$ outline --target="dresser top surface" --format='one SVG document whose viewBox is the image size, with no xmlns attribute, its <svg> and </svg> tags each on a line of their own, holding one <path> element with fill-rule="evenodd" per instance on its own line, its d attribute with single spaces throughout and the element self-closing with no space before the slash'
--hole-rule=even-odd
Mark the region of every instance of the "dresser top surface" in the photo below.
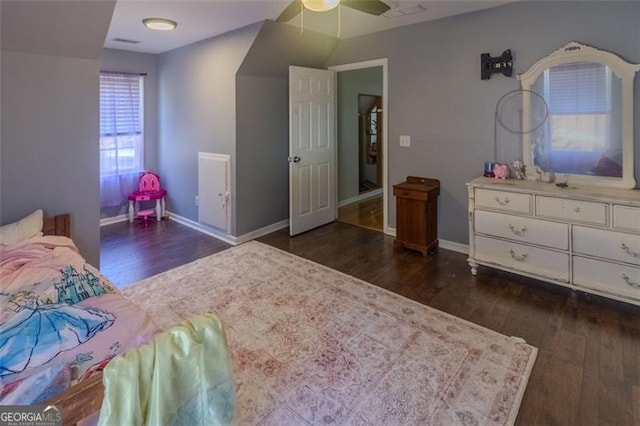
<svg viewBox="0 0 640 426">
<path fill-rule="evenodd" d="M 640 206 L 640 190 L 634 189 L 626 189 L 610 188 L 576 185 L 571 185 L 565 188 L 559 187 L 552 183 L 539 182 L 531 180 L 524 180 L 510 179 L 504 180 L 493 178 L 479 177 L 466 184 L 473 187 L 507 191 L 539 194 L 565 198 L 575 198 L 590 199 L 599 201 L 612 202 L 620 201 L 634 205 Z"/>
</svg>

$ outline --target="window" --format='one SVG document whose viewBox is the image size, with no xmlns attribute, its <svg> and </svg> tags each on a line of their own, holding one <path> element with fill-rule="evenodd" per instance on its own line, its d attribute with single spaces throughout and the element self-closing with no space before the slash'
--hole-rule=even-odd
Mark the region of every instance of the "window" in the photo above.
<svg viewBox="0 0 640 426">
<path fill-rule="evenodd" d="M 572 62 L 547 69 L 544 74 L 545 97 L 548 103 L 549 115 L 547 147 L 555 171 L 588 174 L 598 159 L 611 145 L 611 72 L 605 65 L 593 62 Z"/>
<path fill-rule="evenodd" d="M 134 190 L 139 174 L 144 168 L 143 99 L 143 77 L 138 74 L 131 74 L 107 72 L 100 72 L 100 167 L 101 189 L 101 207 L 107 207 L 121 205 L 126 199 L 128 193 Z"/>
</svg>

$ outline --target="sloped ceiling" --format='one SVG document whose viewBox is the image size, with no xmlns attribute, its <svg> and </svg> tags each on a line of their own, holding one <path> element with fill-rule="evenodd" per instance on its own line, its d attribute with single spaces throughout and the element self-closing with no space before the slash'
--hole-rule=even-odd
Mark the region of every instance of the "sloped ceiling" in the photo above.
<svg viewBox="0 0 640 426">
<path fill-rule="evenodd" d="M 302 66 L 316 68 L 324 68 L 326 63 L 339 39 L 324 34 L 311 31 L 306 31 L 302 37 L 298 28 L 288 25 L 284 25 L 265 20 L 259 33 L 237 72 L 238 75 L 248 75 L 278 78 L 288 78 L 289 65 Z"/>
<path fill-rule="evenodd" d="M 102 51 L 115 6 L 116 1 L 24 1 L 0 0 L 0 37 L 2 50 L 18 52 L 42 54 L 87 59 L 99 59 Z"/>
</svg>

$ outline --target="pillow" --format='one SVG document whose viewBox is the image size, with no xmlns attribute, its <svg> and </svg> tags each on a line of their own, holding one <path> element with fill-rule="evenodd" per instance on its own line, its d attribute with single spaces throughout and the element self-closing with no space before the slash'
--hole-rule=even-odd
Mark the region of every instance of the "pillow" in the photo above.
<svg viewBox="0 0 640 426">
<path fill-rule="evenodd" d="M 43 211 L 39 209 L 15 222 L 6 225 L 0 226 L 0 244 L 7 245 L 11 244 L 36 236 L 42 236 L 43 218 Z"/>
</svg>

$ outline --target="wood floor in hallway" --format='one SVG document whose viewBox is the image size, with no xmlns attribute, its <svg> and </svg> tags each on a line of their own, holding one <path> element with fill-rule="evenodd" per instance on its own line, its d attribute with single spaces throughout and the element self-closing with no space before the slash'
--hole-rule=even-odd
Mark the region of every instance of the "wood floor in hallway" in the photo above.
<svg viewBox="0 0 640 426">
<path fill-rule="evenodd" d="M 358 226 L 363 228 L 381 232 L 383 231 L 383 198 L 381 196 L 353 203 L 340 207 L 338 211 L 338 221 Z"/>
</svg>

